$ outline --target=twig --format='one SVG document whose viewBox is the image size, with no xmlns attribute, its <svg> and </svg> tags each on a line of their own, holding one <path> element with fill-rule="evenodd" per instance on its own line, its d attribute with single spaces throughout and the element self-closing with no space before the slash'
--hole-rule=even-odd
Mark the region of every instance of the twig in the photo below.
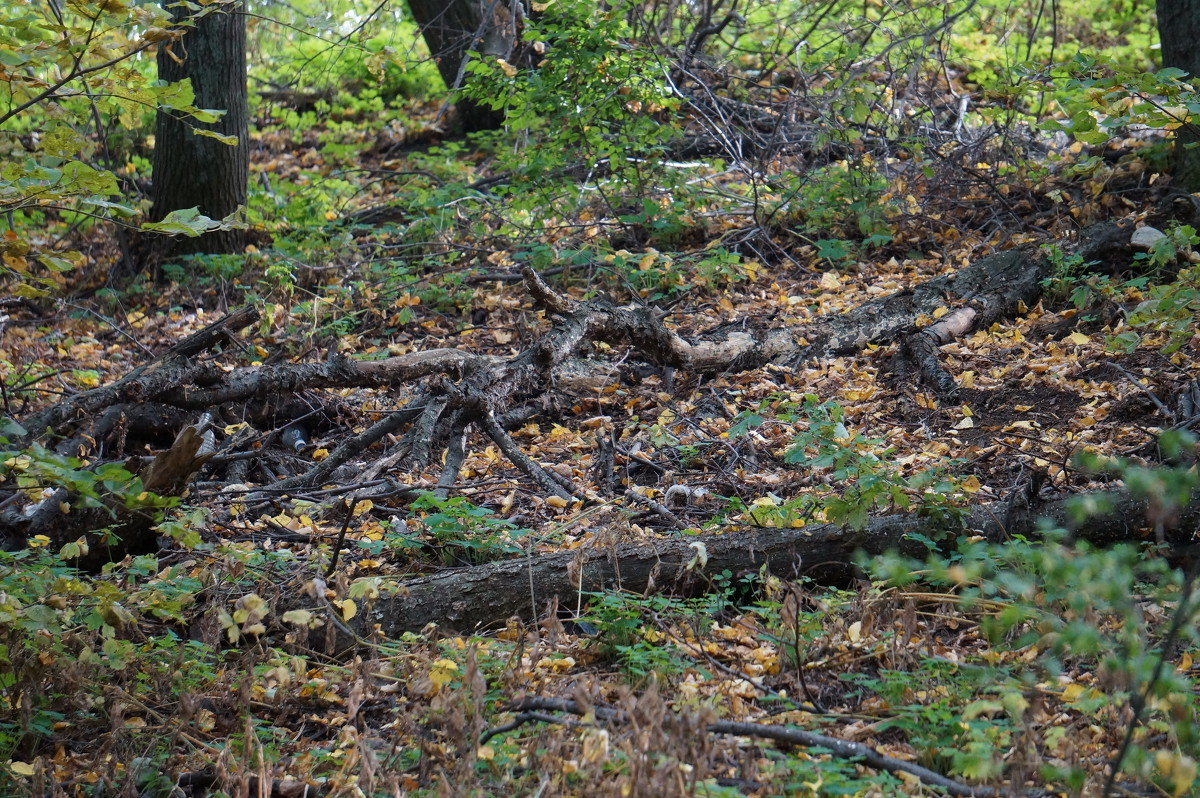
<svg viewBox="0 0 1200 798">
<path fill-rule="evenodd" d="M 280 481 L 271 487 L 282 488 L 308 487 L 318 483 L 351 457 L 360 454 L 373 444 L 388 434 L 396 431 L 423 412 L 424 407 L 412 409 L 406 409 L 386 416 L 363 432 L 346 440 L 323 460 L 303 474 Z"/>
<path fill-rule="evenodd" d="M 789 709 L 815 714 L 829 714 L 828 710 L 815 701 L 801 677 L 801 683 L 806 694 L 812 703 L 806 706 L 799 703 L 771 688 L 758 682 L 738 669 L 722 662 L 696 642 L 690 642 L 672 631 L 670 627 L 656 613 L 651 616 L 659 630 L 676 645 L 698 659 L 704 659 L 709 666 L 731 678 L 740 680 L 751 689 L 763 695 L 787 704 Z"/>
<path fill-rule="evenodd" d="M 486 412 L 477 420 L 485 433 L 493 440 L 504 455 L 514 464 L 532 478 L 539 488 L 569 502 L 574 499 L 573 492 L 558 482 L 562 477 L 543 468 L 528 457 L 502 428 L 491 412 Z"/>
<path fill-rule="evenodd" d="M 542 712 L 531 711 L 520 713 L 510 722 L 488 730 L 480 738 L 480 746 L 485 745 L 488 741 L 496 736 L 516 729 L 529 722 L 541 722 L 576 727 L 584 726 L 589 724 L 583 724 L 568 718 L 564 718 Z"/>
<path fill-rule="evenodd" d="M 357 494 L 351 494 L 348 499 L 343 500 L 346 510 L 345 518 L 342 526 L 333 547 L 331 559 L 330 563 L 323 577 L 327 580 L 331 577 L 336 569 L 338 562 L 340 551 L 345 539 L 353 515 Z"/>
<path fill-rule="evenodd" d="M 845 759 L 858 760 L 871 767 L 895 773 L 908 773 L 925 783 L 939 787 L 949 795 L 977 798 L 990 798 L 998 793 L 992 788 L 966 785 L 927 768 L 886 755 L 869 746 L 799 729 L 791 726 L 767 725 L 745 722 L 719 721 L 708 725 L 707 729 L 710 733 L 770 739 L 794 745 L 824 749 L 834 756 Z M 535 714 L 546 710 L 583 716 L 584 711 L 575 701 L 544 697 L 531 697 L 518 702 L 512 709 L 519 712 L 522 723 L 532 720 L 542 720 Z M 596 707 L 591 710 L 596 718 L 621 723 L 626 721 L 624 714 L 608 708 Z M 481 737 L 481 744 L 498 734 L 520 725 L 515 721 L 488 731 Z M 562 723 L 560 719 L 554 717 L 553 722 Z"/>
<path fill-rule="evenodd" d="M 676 529 L 683 529 L 688 526 L 672 512 L 669 508 L 658 502 L 631 489 L 628 489 L 625 494 L 626 499 L 633 503 L 644 505 L 652 511 L 669 522 Z"/>
<path fill-rule="evenodd" d="M 520 282 L 525 279 L 524 275 L 520 273 L 486 272 L 488 273 L 474 274 L 467 277 L 466 282 L 471 285 L 490 282 Z M 540 273 L 542 277 L 556 276 L 561 274 L 566 271 L 566 267 L 560 266 L 544 270 Z"/>
<path fill-rule="evenodd" d="M 939 787 L 950 795 L 982 798 L 997 795 L 996 791 L 989 787 L 973 787 L 959 782 L 927 768 L 886 755 L 869 746 L 803 730 L 788 726 L 766 725 L 744 722 L 722 721 L 710 724 L 707 728 L 710 732 L 740 736 L 766 738 L 795 745 L 824 748 L 836 757 L 852 760 L 861 760 L 870 767 L 891 772 L 908 773 L 925 783 Z"/>
<path fill-rule="evenodd" d="M 1123 374 L 1135 387 L 1146 395 L 1155 405 L 1165 417 L 1173 421 L 1175 420 L 1175 414 L 1159 399 L 1155 393 L 1141 383 L 1138 378 L 1116 362 L 1110 361 L 1110 365 Z"/>
<path fill-rule="evenodd" d="M 439 499 L 446 499 L 458 476 L 459 471 L 465 458 L 465 444 L 467 425 L 460 417 L 454 421 L 446 449 L 445 462 L 434 493 Z"/>
<path fill-rule="evenodd" d="M 428 401 L 409 434 L 411 441 L 409 451 L 412 461 L 420 467 L 427 465 L 430 459 L 432 441 L 437 423 L 446 407 L 447 399 L 443 396 L 435 396 Z"/>
</svg>

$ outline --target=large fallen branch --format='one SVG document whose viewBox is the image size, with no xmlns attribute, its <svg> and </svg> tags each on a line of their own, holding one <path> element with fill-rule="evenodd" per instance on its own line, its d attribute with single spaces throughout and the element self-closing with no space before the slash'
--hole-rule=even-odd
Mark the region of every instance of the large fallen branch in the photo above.
<svg viewBox="0 0 1200 798">
<path fill-rule="evenodd" d="M 119 414 L 105 411 L 142 404 L 200 412 L 226 407 L 230 418 L 247 418 L 252 405 L 272 402 L 305 390 L 329 388 L 387 388 L 416 383 L 412 400 L 341 446 L 322 462 L 284 479 L 271 475 L 262 488 L 308 489 L 335 478 L 348 483 L 372 465 L 363 451 L 389 434 L 402 434 L 400 449 L 388 456 L 420 469 L 447 451 L 438 488 L 444 493 L 453 488 L 465 433 L 473 427 L 488 439 L 544 493 L 568 500 L 582 497 L 580 488 L 525 454 L 506 430 L 556 403 L 559 397 L 612 378 L 613 365 L 590 357 L 596 343 L 627 346 L 643 361 L 700 375 L 749 370 L 771 362 L 796 362 L 852 353 L 871 343 L 903 342 L 929 383 L 945 394 L 954 391 L 954 381 L 937 362 L 937 346 L 1033 305 L 1053 265 L 1030 249 L 1018 249 L 981 259 L 961 270 L 802 327 L 756 328 L 726 325 L 688 339 L 666 325 L 656 309 L 643 305 L 618 305 L 603 296 L 580 302 L 555 291 L 531 268 L 523 272 L 528 289 L 552 324 L 522 352 L 507 360 L 443 348 L 367 362 L 340 356 L 324 362 L 225 368 L 196 357 L 256 318 L 254 310 L 245 309 L 201 331 L 153 362 L 137 368 L 113 384 L 79 394 L 29 417 L 27 444 L 49 430 L 74 445 L 105 440 Z M 1086 262 L 1128 258 L 1129 230 L 1104 223 L 1084 231 L 1074 249 Z M 23 517 L 16 507 L 0 519 L 0 538 L 19 540 L 24 530 L 11 528 L 4 520 Z M 916 319 L 945 305 L 954 306 L 939 322 L 920 331 Z M 40 528 L 59 529 L 66 539 L 51 539 L 56 546 L 75 538 L 75 529 L 44 517 Z M 228 462 L 229 451 L 220 451 L 219 464 Z M 121 435 L 137 432 L 122 426 Z"/>
<path fill-rule="evenodd" d="M 928 552 L 924 540 L 950 538 L 959 533 L 980 534 L 997 541 L 1013 535 L 1036 536 L 1039 518 L 1072 532 L 1077 538 L 1100 542 L 1139 539 L 1147 530 L 1148 504 L 1123 493 L 1088 494 L 1088 503 L 1098 512 L 1080 526 L 1068 498 L 1049 503 L 1035 512 L 1012 512 L 1008 503 L 994 503 L 972 508 L 958 526 L 939 519 L 909 515 L 875 517 L 860 531 L 822 523 L 798 529 L 760 528 L 579 550 L 515 559 L 442 572 L 403 582 L 395 594 L 379 600 L 355 619 L 354 630 L 361 635 L 377 631 L 392 637 L 433 624 L 462 631 L 503 624 L 512 617 L 535 622 L 550 604 L 572 609 L 580 605 L 587 593 L 617 588 L 639 594 L 664 590 L 686 594 L 707 590 L 716 576 L 727 571 L 737 574 L 758 572 L 763 566 L 781 578 L 807 577 L 822 583 L 845 583 L 860 574 L 854 563 L 857 554 L 877 555 L 893 550 L 909 556 L 922 557 Z M 1200 520 L 1200 493 L 1163 534 L 1169 543 L 1189 544 Z"/>
</svg>

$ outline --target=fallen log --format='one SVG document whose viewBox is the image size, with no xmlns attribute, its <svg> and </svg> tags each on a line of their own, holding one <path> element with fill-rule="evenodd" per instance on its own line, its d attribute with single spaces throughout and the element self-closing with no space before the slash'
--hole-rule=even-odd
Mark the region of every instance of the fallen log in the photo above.
<svg viewBox="0 0 1200 798">
<path fill-rule="evenodd" d="M 362 637 L 378 632 L 391 638 L 432 625 L 464 632 L 504 624 L 510 617 L 534 623 L 549 605 L 574 609 L 585 593 L 616 589 L 643 594 L 664 590 L 685 595 L 709 590 L 715 577 L 727 571 L 736 574 L 756 573 L 763 568 L 783 579 L 806 577 L 824 584 L 845 584 L 863 575 L 855 564 L 857 554 L 876 555 L 891 551 L 918 558 L 929 552 L 924 540 L 952 540 L 956 534 L 981 535 L 996 541 L 1016 535 L 1037 536 L 1039 520 L 1070 531 L 1075 538 L 1101 543 L 1141 540 L 1151 532 L 1149 503 L 1122 492 L 1083 494 L 1096 513 L 1081 523 L 1073 496 L 1045 504 L 1036 511 L 1012 512 L 1007 502 L 994 502 L 970 509 L 960 522 L 908 514 L 873 518 L 861 531 L 830 524 L 818 524 L 797 529 L 756 528 L 619 545 L 611 549 L 593 548 L 502 561 L 441 572 L 402 582 L 394 594 L 379 599 L 353 620 L 352 629 Z M 1164 542 L 1180 546 L 1190 544 L 1200 520 L 1199 494 L 1163 528 Z"/>
</svg>

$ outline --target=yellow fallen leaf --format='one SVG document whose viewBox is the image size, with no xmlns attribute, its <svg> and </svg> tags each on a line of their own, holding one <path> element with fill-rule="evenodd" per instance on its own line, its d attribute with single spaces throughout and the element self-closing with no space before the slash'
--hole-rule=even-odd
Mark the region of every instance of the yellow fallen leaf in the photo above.
<svg viewBox="0 0 1200 798">
<path fill-rule="evenodd" d="M 283 622 L 302 626 L 307 626 L 312 618 L 312 613 L 307 610 L 291 610 L 282 615 Z"/>
<path fill-rule="evenodd" d="M 571 670 L 576 664 L 576 660 L 568 656 L 563 657 L 552 657 L 544 658 L 537 663 L 536 668 L 556 673 L 565 672 Z"/>
<path fill-rule="evenodd" d="M 585 729 L 582 735 L 582 756 L 585 761 L 594 764 L 598 764 L 604 761 L 608 754 L 609 748 L 609 734 L 606 729 Z"/>
<path fill-rule="evenodd" d="M 458 664 L 450 659 L 443 658 L 433 661 L 429 677 L 435 688 L 439 690 L 443 687 L 451 682 L 459 670 Z"/>
<path fill-rule="evenodd" d="M 1084 692 L 1086 688 L 1084 686 L 1077 683 L 1072 683 L 1065 687 L 1062 694 L 1062 698 L 1066 703 L 1071 703 L 1077 700 Z"/>
<path fill-rule="evenodd" d="M 352 619 L 357 613 L 357 607 L 355 602 L 351 599 L 343 600 L 331 602 L 342 611 L 343 620 L 348 621 Z"/>
<path fill-rule="evenodd" d="M 1070 343 L 1077 345 L 1086 345 L 1090 340 L 1089 336 L 1079 332 L 1073 332 L 1067 339 Z"/>
<path fill-rule="evenodd" d="M 851 642 L 858 643 L 861 639 L 862 622 L 855 622 L 849 626 L 847 633 Z"/>
</svg>

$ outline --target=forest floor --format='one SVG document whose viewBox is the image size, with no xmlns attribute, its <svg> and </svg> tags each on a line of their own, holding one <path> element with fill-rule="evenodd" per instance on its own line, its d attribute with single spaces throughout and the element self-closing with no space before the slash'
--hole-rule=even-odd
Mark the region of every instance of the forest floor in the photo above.
<svg viewBox="0 0 1200 798">
<path fill-rule="evenodd" d="M 1150 295 L 1156 274 L 1141 260 L 1099 277 L 1065 257 L 1036 302 L 938 347 L 958 390 L 947 396 L 921 380 L 899 337 L 865 341 L 848 353 L 693 371 L 650 359 L 637 340 L 590 340 L 576 348 L 592 382 L 555 382 L 507 435 L 567 496 L 549 492 L 478 423 L 428 433 L 432 450 L 423 464 L 401 429 L 385 434 L 317 482 L 271 493 L 272 482 L 304 475 L 349 439 L 458 378 L 451 372 L 370 386 L 297 384 L 257 411 L 246 398 L 214 407 L 218 456 L 190 484 L 156 553 L 126 558 L 105 591 L 85 594 L 48 579 L 46 593 L 93 610 L 46 649 L 13 657 L 55 703 L 17 702 L 5 730 L 8 789 L 48 795 L 402 795 L 406 794 L 681 795 L 1097 794 L 1130 723 L 1126 686 L 1084 656 L 1038 665 L 1055 648 L 1030 617 L 997 635 L 994 621 L 1017 604 L 981 588 L 982 571 L 964 555 L 924 581 L 889 584 L 884 574 L 926 567 L 893 557 L 889 566 L 847 563 L 833 586 L 808 559 L 745 571 L 710 572 L 707 543 L 691 544 L 696 582 L 677 592 L 668 580 L 551 601 L 534 593 L 535 612 L 461 627 L 448 607 L 444 621 L 385 636 L 364 619 L 406 596 L 410 580 L 545 555 L 737 534 L 748 551 L 764 530 L 864 527 L 869 516 L 931 513 L 953 532 L 958 512 L 1041 502 L 1117 486 L 1115 475 L 1078 464 L 1082 453 L 1159 463 L 1158 436 L 1181 421 L 1199 375 L 1195 322 L 1120 339 L 1129 310 Z M 685 231 L 661 240 L 609 212 L 527 222 L 507 239 L 472 216 L 476 200 L 410 260 L 415 211 L 353 216 L 385 204 L 432 162 L 427 143 L 315 130 L 301 136 L 268 125 L 254 135 L 252 184 L 358 192 L 316 225 L 260 225 L 245 258 L 196 262 L 169 284 L 97 291 L 118 251 L 109 231 L 88 234 L 92 281 L 66 303 L 8 303 L 0 343 L 6 416 L 22 420 L 60 400 L 111 384 L 228 313 L 251 303 L 260 318 L 201 359 L 220 373 L 288 364 L 399 358 L 446 348 L 505 363 L 537 348 L 561 317 L 519 272 L 536 246 L 578 253 L 602 238 L 617 242 L 607 257 L 540 268 L 551 291 L 580 308 L 597 296 L 614 307 L 655 307 L 660 325 L 687 342 L 785 328 L 798 350 L 818 340 L 830 319 L 1023 246 L 1035 260 L 1050 243 L 1069 255 L 1090 223 L 1119 220 L 1130 230 L 1158 217 L 1166 183 L 1138 153 L 1153 142 L 1115 142 L 1086 178 L 1067 174 L 1078 149 L 1060 148 L 1063 169 L 1034 185 L 974 183 L 957 191 L 898 167 L 879 198 L 891 241 L 833 260 L 785 224 L 750 229 L 737 217 L 691 217 Z M 89 445 L 84 459 L 137 465 L 170 448 L 179 426 L 152 436 L 125 428 Z M 1122 781 L 1132 794 L 1151 781 L 1169 795 L 1192 760 L 1170 752 Z M 948 295 L 943 305 L 915 315 L 904 334 L 927 328 L 971 303 Z M 463 149 L 452 167 L 476 181 L 491 177 L 484 157 Z M 765 724 L 862 745 L 840 751 L 832 740 L 775 735 Z M 1146 602 L 1152 641 L 1170 618 Z M 1154 540 L 1153 524 L 1134 521 L 1133 540 Z M 728 176 L 691 166 L 718 191 Z M 1191 268 L 1189 249 L 1161 273 Z M 355 151 L 361 172 L 342 168 L 343 152 Z M 1183 675 L 1193 666 L 1187 649 L 1173 661 Z M 1153 753 L 1155 724 L 1136 738 Z M 533 578 L 506 587 L 528 597 Z"/>
</svg>

